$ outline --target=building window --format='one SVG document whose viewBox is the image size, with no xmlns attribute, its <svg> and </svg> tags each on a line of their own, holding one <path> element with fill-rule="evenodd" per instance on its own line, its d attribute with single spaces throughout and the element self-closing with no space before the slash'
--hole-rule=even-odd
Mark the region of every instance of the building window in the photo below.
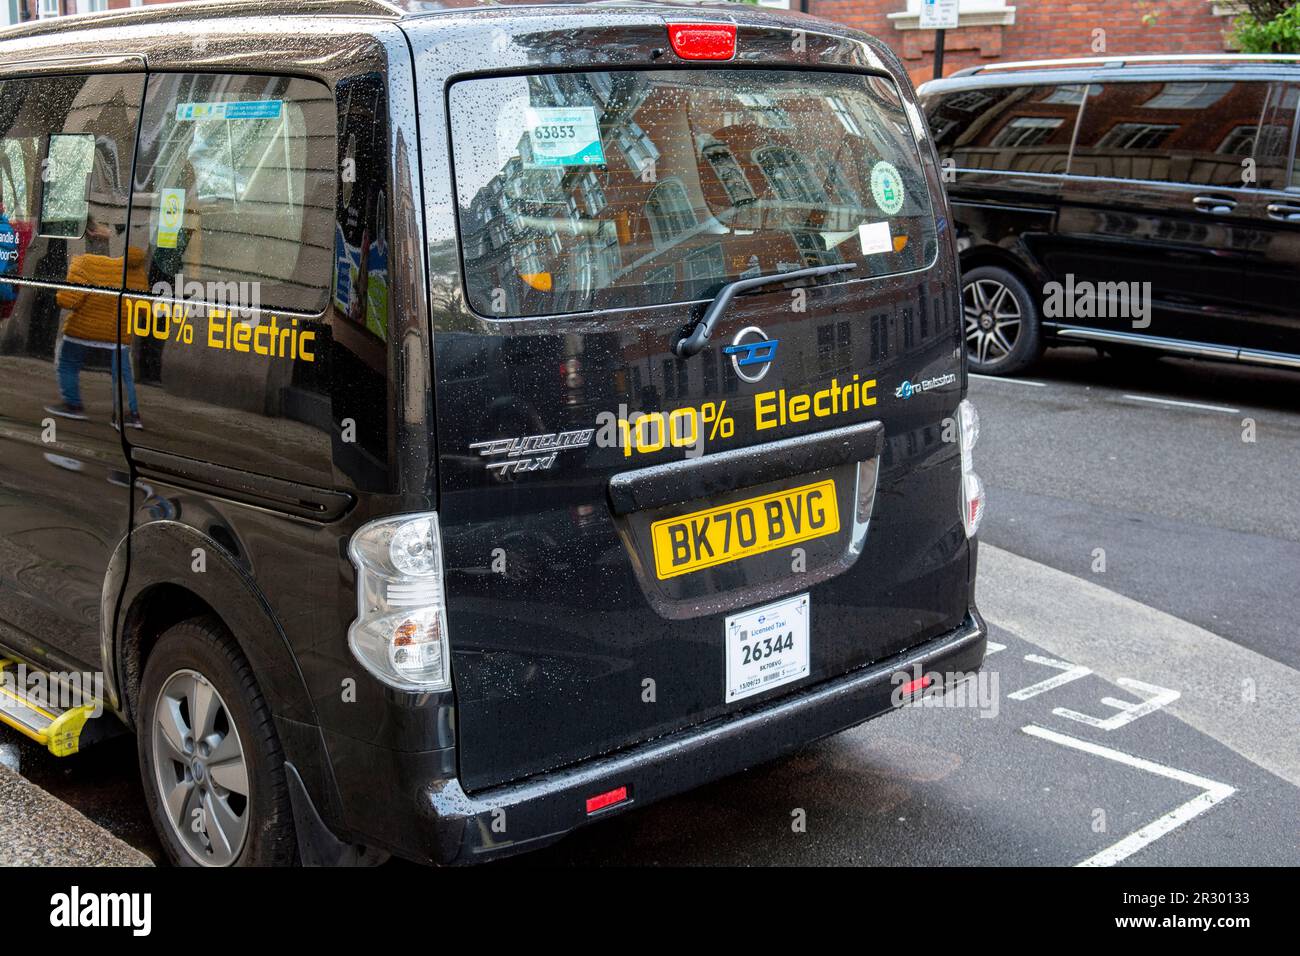
<svg viewBox="0 0 1300 956">
<path fill-rule="evenodd" d="M 819 161 L 826 170 L 825 183 L 831 199 L 839 205 L 860 206 L 860 201 L 857 193 L 850 184 L 840 163 L 835 160 L 826 150 L 818 149 L 816 153 Z"/>
<path fill-rule="evenodd" d="M 737 206 L 755 199 L 753 191 L 740 165 L 726 145 L 716 144 L 704 148 L 703 155 L 720 181 L 732 206 Z"/>
<path fill-rule="evenodd" d="M 1032 147 L 1046 142 L 1052 132 L 1062 125 L 1063 120 L 1059 118 L 1035 117 L 1016 117 L 1006 124 L 998 133 L 992 142 L 993 147 Z"/>
<path fill-rule="evenodd" d="M 682 183 L 677 180 L 665 180 L 653 189 L 646 203 L 646 214 L 649 219 L 656 249 L 663 248 L 673 243 L 677 238 L 693 229 L 697 224 L 696 216 Z"/>
<path fill-rule="evenodd" d="M 1231 89 L 1233 84 L 1225 82 L 1173 82 L 1164 84 L 1160 92 L 1143 104 L 1146 108 L 1159 109 L 1197 109 L 1209 107 L 1216 103 Z"/>
<path fill-rule="evenodd" d="M 1174 125 L 1153 124 L 1145 123 L 1118 123 L 1104 134 L 1097 142 L 1097 147 L 1128 149 L 1156 149 L 1173 133 L 1181 127 Z"/>
<path fill-rule="evenodd" d="M 38 7 L 38 17 L 42 19 L 56 17 L 61 14 L 60 4 L 60 0 L 39 0 Z"/>
<path fill-rule="evenodd" d="M 862 134 L 856 120 L 849 111 L 847 106 L 841 97 L 831 95 L 826 97 L 827 102 L 846 132 L 854 136 L 861 136 Z"/>
<path fill-rule="evenodd" d="M 771 184 L 778 198 L 787 201 L 811 204 L 827 202 L 826 196 L 802 157 L 792 149 L 784 147 L 768 147 L 755 151 L 754 158 Z"/>
<path fill-rule="evenodd" d="M 637 177 L 645 181 L 653 181 L 655 164 L 660 154 L 658 149 L 643 128 L 634 122 L 629 122 L 627 126 L 618 130 L 615 135 L 620 148 L 624 153 L 629 167 Z"/>
</svg>

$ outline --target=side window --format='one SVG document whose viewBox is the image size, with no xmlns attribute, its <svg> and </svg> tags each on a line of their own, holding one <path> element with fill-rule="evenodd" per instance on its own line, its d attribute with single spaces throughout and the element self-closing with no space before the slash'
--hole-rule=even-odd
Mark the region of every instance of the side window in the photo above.
<svg viewBox="0 0 1300 956">
<path fill-rule="evenodd" d="M 1044 173 L 1065 173 L 1071 139 L 1084 90 L 1081 85 L 985 88 L 956 92 L 936 99 L 928 104 L 927 115 L 941 157 L 951 157 L 959 168 Z"/>
<path fill-rule="evenodd" d="M 1233 188 L 1245 186 L 1269 89 L 1266 83 L 1246 81 L 1174 81 L 1094 84 L 1089 87 L 1070 168 L 1070 174 Z"/>
<path fill-rule="evenodd" d="M 1300 85 L 1289 83 L 1277 83 L 1273 85 L 1270 106 L 1260 130 L 1255 151 L 1258 185 L 1265 189 L 1279 190 L 1300 188 L 1300 168 L 1293 163 L 1295 143 L 1297 110 L 1300 106 Z"/>
<path fill-rule="evenodd" d="M 68 285 L 121 289 L 130 170 L 143 78 L 137 74 L 50 77 L 0 80 L 0 274 Z"/>
<path fill-rule="evenodd" d="M 324 85 L 306 79 L 266 76 L 207 74 L 154 74 L 149 80 L 142 119 L 131 216 L 132 246 L 146 250 L 148 282 L 132 275 L 129 288 L 150 292 L 160 283 L 175 296 L 194 297 L 176 284 L 201 283 L 208 299 L 214 285 L 227 289 L 223 302 L 234 296 L 253 305 L 312 313 L 321 311 L 328 301 L 334 252 L 335 186 L 337 177 L 334 134 L 337 115 L 333 97 Z"/>
</svg>

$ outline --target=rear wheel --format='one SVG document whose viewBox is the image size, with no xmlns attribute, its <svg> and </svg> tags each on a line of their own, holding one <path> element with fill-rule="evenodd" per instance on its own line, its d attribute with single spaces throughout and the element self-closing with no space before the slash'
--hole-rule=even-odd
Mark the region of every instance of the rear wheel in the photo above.
<svg viewBox="0 0 1300 956">
<path fill-rule="evenodd" d="M 978 373 L 996 375 L 1020 371 L 1036 360 L 1042 351 L 1036 303 L 1019 278 L 1007 270 L 994 266 L 981 266 L 963 273 L 962 300 L 966 346 L 971 370 Z"/>
<path fill-rule="evenodd" d="M 217 621 L 197 618 L 174 626 L 160 637 L 145 666 L 138 710 L 138 750 L 147 803 L 166 852 L 176 866 L 290 865 L 294 862 L 296 846 L 282 753 L 269 710 L 248 664 L 232 638 Z"/>
</svg>

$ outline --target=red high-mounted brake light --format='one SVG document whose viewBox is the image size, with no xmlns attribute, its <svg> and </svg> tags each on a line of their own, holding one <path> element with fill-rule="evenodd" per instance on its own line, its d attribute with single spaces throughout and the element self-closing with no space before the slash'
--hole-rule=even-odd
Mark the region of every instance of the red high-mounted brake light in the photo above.
<svg viewBox="0 0 1300 956">
<path fill-rule="evenodd" d="M 671 24 L 667 26 L 671 47 L 678 57 L 689 60 L 729 60 L 735 55 L 737 31 L 736 25 L 715 23 Z"/>
</svg>

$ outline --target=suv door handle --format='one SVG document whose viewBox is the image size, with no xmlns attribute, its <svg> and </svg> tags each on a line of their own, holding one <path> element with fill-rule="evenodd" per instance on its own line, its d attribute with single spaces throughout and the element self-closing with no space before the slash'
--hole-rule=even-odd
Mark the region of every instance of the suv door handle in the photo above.
<svg viewBox="0 0 1300 956">
<path fill-rule="evenodd" d="M 1271 218 L 1289 222 L 1300 222 L 1300 205 L 1285 203 L 1269 203 L 1266 207 L 1268 214 Z"/>
<path fill-rule="evenodd" d="M 1196 210 L 1209 214 L 1226 215 L 1232 212 L 1237 204 L 1235 200 L 1227 197 L 1207 195 L 1195 196 L 1192 202 Z"/>
</svg>

